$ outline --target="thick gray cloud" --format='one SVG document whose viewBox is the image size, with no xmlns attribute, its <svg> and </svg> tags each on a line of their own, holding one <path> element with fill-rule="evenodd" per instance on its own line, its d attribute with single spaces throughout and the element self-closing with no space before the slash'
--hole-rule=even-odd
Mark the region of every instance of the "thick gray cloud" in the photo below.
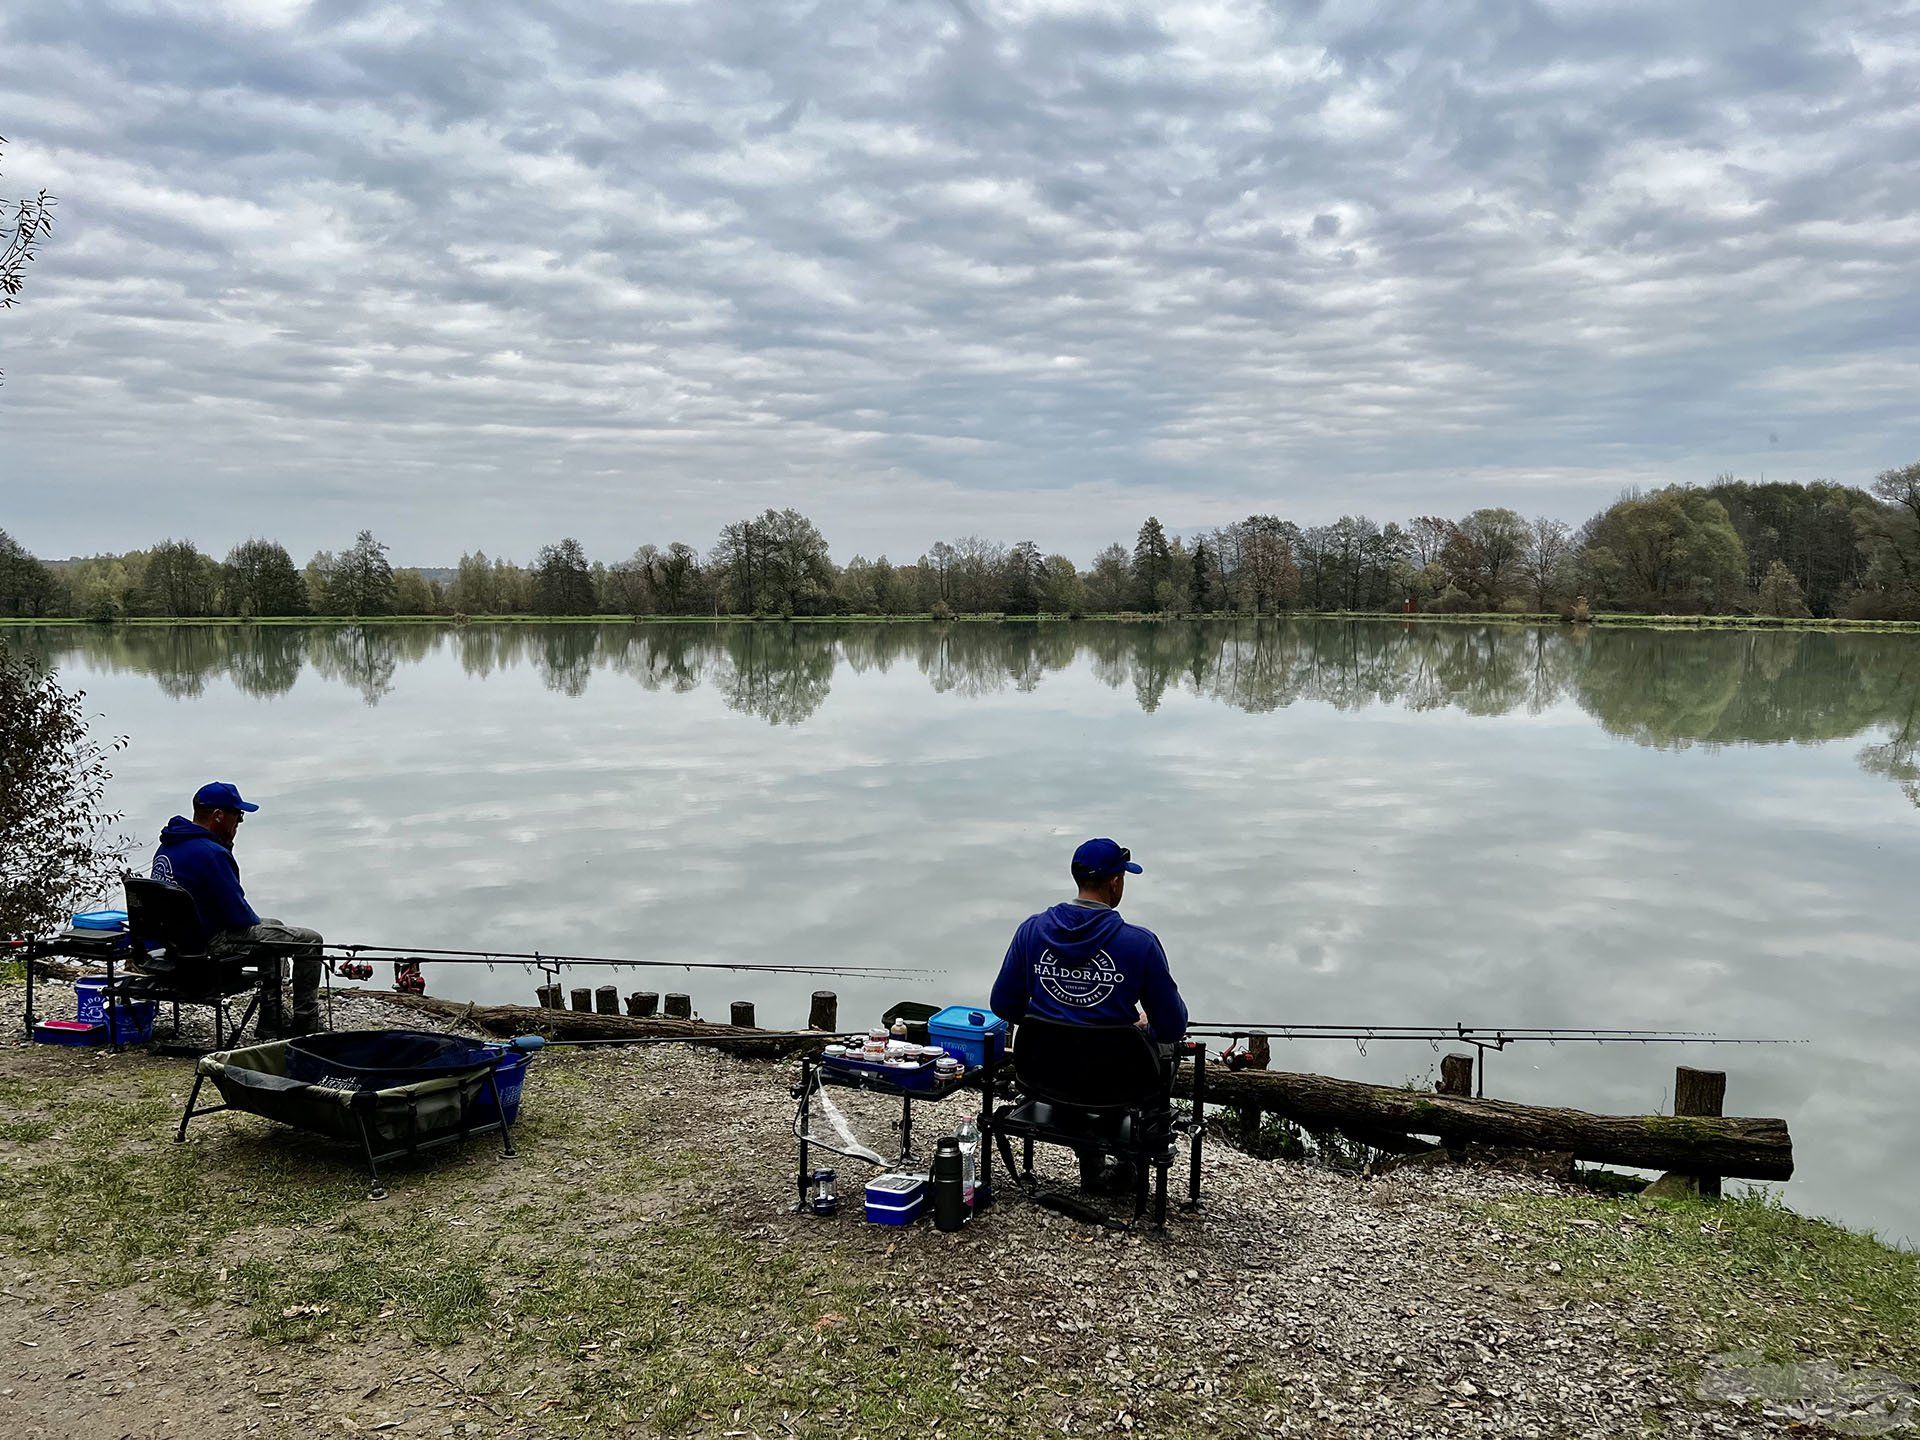
<svg viewBox="0 0 1920 1440">
<path fill-rule="evenodd" d="M 1920 455 L 1920 9 L 1911 4 L 1603 4 L 1367 5 L 986 3 L 982 0 L 632 7 L 580 0 L 529 6 L 340 0 L 11 0 L 0 19 L 8 188 L 57 191 L 62 222 L 21 308 L 0 317 L 0 522 L 43 555 L 125 546 L 186 532 L 215 547 L 267 532 L 301 553 L 372 525 L 406 562 L 446 563 L 472 544 L 516 555 L 567 532 L 610 559 L 642 540 L 707 542 L 722 521 L 773 504 L 813 513 L 843 559 L 857 549 L 910 558 L 938 535 L 974 531 L 1087 554 L 1153 510 L 1183 529 L 1266 508 L 1307 520 L 1510 504 L 1578 519 L 1624 484 L 1708 479 L 1717 471 L 1856 481 Z"/>
</svg>

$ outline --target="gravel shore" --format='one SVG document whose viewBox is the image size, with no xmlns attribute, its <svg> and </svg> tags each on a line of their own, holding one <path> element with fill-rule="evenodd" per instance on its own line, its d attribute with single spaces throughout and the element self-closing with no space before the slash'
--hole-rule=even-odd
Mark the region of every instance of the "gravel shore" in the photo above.
<svg viewBox="0 0 1920 1440">
<path fill-rule="evenodd" d="M 1046 1211 L 1001 1177 L 1000 1202 L 955 1235 L 865 1225 L 854 1197 L 830 1221 L 792 1213 L 791 1068 L 682 1045 L 543 1053 L 531 1069 L 517 1160 L 481 1141 L 394 1169 L 391 1200 L 369 1202 L 351 1154 L 242 1115 L 197 1120 L 187 1147 L 169 1144 L 191 1069 L 179 1059 L 52 1050 L 8 1032 L 0 1072 L 17 1098 L 0 1150 L 9 1282 L 0 1293 L 0 1434 L 27 1437 L 354 1434 L 523 1437 L 674 1434 L 865 1437 L 936 1433 L 1495 1437 L 1887 1433 L 1916 1417 L 1904 1382 L 1863 1366 L 1766 1372 L 1758 1356 L 1728 1357 L 1655 1286 L 1574 1278 L 1555 1237 L 1506 1227 L 1502 1209 L 1578 1193 L 1555 1180 L 1475 1168 L 1410 1169 L 1370 1178 L 1208 1146 L 1203 1206 L 1158 1234 L 1120 1235 Z M 339 1028 L 420 1027 L 418 1014 L 364 993 L 335 996 Z M 178 1210 L 177 1253 L 130 1239 L 106 1267 L 98 1237 L 151 1225 L 156 1202 Z M 842 1105 L 867 1143 L 890 1153 L 889 1107 L 851 1094 Z M 1583 1220 L 1632 1245 L 1650 1208 L 1622 1200 Z M 921 1150 L 958 1107 L 924 1107 Z M 1071 1177 L 1071 1155 L 1041 1152 L 1053 1180 Z M 66 989 L 48 985 L 42 1010 L 55 1014 Z M 843 1163 L 850 1198 L 865 1172 Z"/>
</svg>

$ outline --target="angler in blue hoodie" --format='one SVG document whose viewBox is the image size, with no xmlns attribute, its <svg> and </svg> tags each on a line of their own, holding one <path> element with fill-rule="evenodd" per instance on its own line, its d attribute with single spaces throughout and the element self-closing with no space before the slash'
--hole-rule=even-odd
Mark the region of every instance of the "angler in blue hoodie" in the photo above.
<svg viewBox="0 0 1920 1440">
<path fill-rule="evenodd" d="M 1164 948 L 1151 930 L 1125 922 L 1117 911 L 1127 875 L 1143 871 L 1128 852 L 1110 839 L 1094 839 L 1076 849 L 1071 869 L 1079 894 L 1027 919 L 1015 933 L 990 996 L 992 1012 L 1014 1023 L 1031 1015 L 1056 1022 L 1100 1025 L 1133 1023 L 1142 1011 L 1152 1038 L 1164 1047 L 1184 1039 L 1189 1013 L 1171 976 Z"/>
<path fill-rule="evenodd" d="M 240 824 L 260 807 L 245 801 L 231 783 L 213 781 L 195 793 L 193 819 L 175 815 L 163 830 L 150 872 L 152 878 L 179 885 L 192 895 L 202 929 L 201 942 L 215 956 L 246 956 L 251 962 L 276 957 L 283 976 L 287 957 L 292 956 L 294 1011 L 291 1033 L 305 1033 L 322 1028 L 319 996 L 322 936 L 313 930 L 259 917 L 245 897 L 232 847 Z M 262 1033 L 288 1033 L 279 984 L 268 984 L 263 991 L 261 1025 Z"/>
<path fill-rule="evenodd" d="M 1016 931 L 990 995 L 992 1012 L 1014 1023 L 1032 1016 L 1060 1023 L 1102 1025 L 1134 1023 L 1140 1016 L 1170 1064 L 1171 1046 L 1185 1037 L 1189 1012 L 1172 978 L 1163 946 L 1151 930 L 1126 923 L 1118 913 L 1127 875 L 1143 873 L 1128 851 L 1108 838 L 1089 840 L 1075 851 L 1071 869 L 1078 896 L 1027 918 Z M 1080 1162 L 1083 1189 L 1128 1189 L 1133 1178 L 1125 1166 L 1110 1165 L 1097 1149 L 1082 1150 Z"/>
</svg>

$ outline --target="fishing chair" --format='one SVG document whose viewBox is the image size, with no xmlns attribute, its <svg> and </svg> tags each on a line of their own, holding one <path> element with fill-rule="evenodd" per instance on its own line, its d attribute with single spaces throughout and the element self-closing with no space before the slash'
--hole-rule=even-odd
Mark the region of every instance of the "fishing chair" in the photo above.
<svg viewBox="0 0 1920 1440">
<path fill-rule="evenodd" d="M 175 1037 L 179 1034 L 181 1004 L 209 1006 L 214 1018 L 215 1050 L 222 1050 L 239 1038 L 261 1007 L 266 983 L 278 979 L 277 955 L 246 955 L 214 957 L 199 938 L 202 932 L 196 903 L 188 890 L 168 882 L 127 875 L 124 882 L 128 928 L 143 968 L 141 973 L 114 977 L 110 963 L 108 985 L 115 999 L 164 1001 L 171 1002 Z M 228 1008 L 233 998 L 252 991 L 252 998 L 236 1024 Z"/>
<path fill-rule="evenodd" d="M 1005 1166 L 1042 1203 L 1080 1218 L 1129 1230 L 1138 1228 L 1148 1203 L 1148 1171 L 1153 1173 L 1154 1226 L 1165 1227 L 1168 1171 L 1175 1159 L 1176 1138 L 1185 1136 L 1190 1148 L 1188 1210 L 1199 1206 L 1205 1094 L 1205 1046 L 1189 1042 L 1181 1050 L 1195 1061 L 1192 1119 L 1177 1121 L 1172 1108 L 1172 1079 L 1178 1063 L 1169 1068 L 1147 1033 L 1136 1025 L 1075 1025 L 1030 1018 L 1018 1025 L 1013 1050 L 1014 1096 L 991 1115 L 991 1130 Z M 1039 1191 L 1031 1165 L 1035 1143 L 1069 1147 L 1084 1157 L 1113 1156 L 1134 1166 L 1132 1220 L 1123 1225 L 1056 1192 Z M 1023 1165 L 1015 1167 L 1010 1139 L 1022 1140 Z"/>
</svg>

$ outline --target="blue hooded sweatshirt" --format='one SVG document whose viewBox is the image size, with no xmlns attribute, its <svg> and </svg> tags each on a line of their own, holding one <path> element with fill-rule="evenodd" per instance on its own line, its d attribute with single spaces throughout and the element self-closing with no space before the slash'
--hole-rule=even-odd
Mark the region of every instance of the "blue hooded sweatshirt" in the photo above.
<svg viewBox="0 0 1920 1440">
<path fill-rule="evenodd" d="M 174 816 L 163 830 L 151 870 L 151 878 L 170 882 L 185 888 L 194 898 L 203 930 L 202 944 L 223 931 L 248 928 L 261 920 L 247 901 L 240 880 L 239 869 L 230 849 L 203 827 L 184 817 Z"/>
<path fill-rule="evenodd" d="M 1184 1038 L 1189 1014 L 1172 978 L 1163 946 L 1151 931 L 1125 922 L 1117 910 L 1068 901 L 1028 918 L 1015 933 L 990 996 L 992 1012 L 1015 1023 L 1030 1015 L 1068 1024 L 1126 1024 L 1136 1020 L 1136 1005 L 1145 1010 L 1153 1040 L 1166 1045 Z"/>
</svg>

